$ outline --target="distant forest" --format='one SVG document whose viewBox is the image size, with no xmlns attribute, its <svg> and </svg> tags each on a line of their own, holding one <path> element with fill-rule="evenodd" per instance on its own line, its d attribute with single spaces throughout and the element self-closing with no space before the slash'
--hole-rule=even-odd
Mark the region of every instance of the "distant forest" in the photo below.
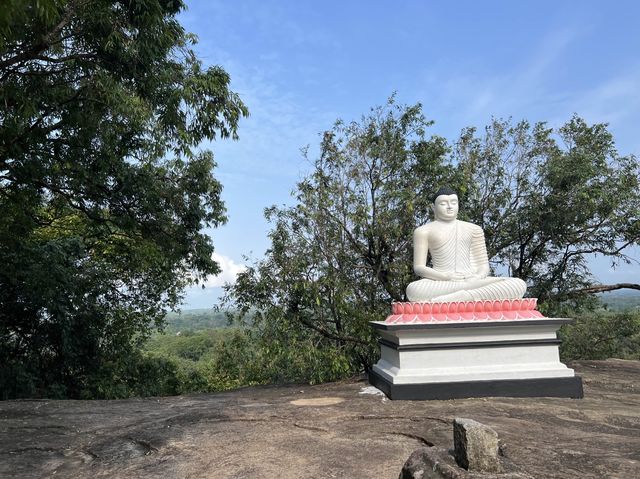
<svg viewBox="0 0 640 479">
<path fill-rule="evenodd" d="M 229 326 L 229 322 L 224 311 L 220 311 L 211 308 L 207 309 L 188 309 L 177 313 L 173 312 L 168 314 L 165 319 L 166 323 L 165 331 L 169 333 L 175 333 L 189 331 L 199 331 L 203 330 L 224 328 Z"/>
<path fill-rule="evenodd" d="M 624 292 L 607 293 L 600 295 L 600 300 L 606 310 L 618 312 L 640 309 L 640 293 L 634 291 Z"/>
<path fill-rule="evenodd" d="M 225 312 L 212 308 L 206 309 L 186 309 L 178 313 L 168 313 L 165 319 L 166 323 L 165 331 L 168 333 L 174 333 L 191 331 L 192 332 L 210 329 L 215 329 L 226 328 L 231 326 Z M 635 310 L 640 309 L 640 293 L 633 291 L 621 292 L 604 293 L 599 296 L 603 308 L 609 311 L 616 312 Z"/>
</svg>

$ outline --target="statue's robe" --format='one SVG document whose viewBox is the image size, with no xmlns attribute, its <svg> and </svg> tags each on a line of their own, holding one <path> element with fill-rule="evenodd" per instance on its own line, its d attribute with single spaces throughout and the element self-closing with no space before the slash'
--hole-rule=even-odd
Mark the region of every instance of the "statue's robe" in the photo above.
<svg viewBox="0 0 640 479">
<path fill-rule="evenodd" d="M 445 273 L 461 273 L 465 275 L 478 274 L 488 263 L 488 259 L 483 231 L 480 227 L 464 221 L 454 220 L 454 224 L 441 227 L 431 226 L 428 232 L 428 247 L 431 257 L 433 270 Z M 526 290 L 526 283 L 518 278 L 509 278 L 485 276 L 485 277 L 443 281 L 424 278 L 409 284 L 406 291 L 408 301 L 467 301 L 509 299 L 522 298 Z"/>
</svg>

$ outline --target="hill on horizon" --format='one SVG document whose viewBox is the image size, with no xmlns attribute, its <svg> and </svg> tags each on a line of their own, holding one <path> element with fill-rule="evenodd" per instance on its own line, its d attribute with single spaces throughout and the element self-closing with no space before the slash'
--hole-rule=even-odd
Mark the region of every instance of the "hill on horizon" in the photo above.
<svg viewBox="0 0 640 479">
<path fill-rule="evenodd" d="M 194 308 L 192 309 L 184 309 L 179 312 L 171 312 L 166 315 L 166 331 L 174 333 L 185 331 L 199 331 L 209 329 L 218 329 L 231 327 L 225 311 L 217 310 L 213 308 Z M 610 292 L 599 293 L 598 296 L 604 308 L 613 311 L 622 311 L 640 308 L 640 290 L 624 289 Z"/>
</svg>

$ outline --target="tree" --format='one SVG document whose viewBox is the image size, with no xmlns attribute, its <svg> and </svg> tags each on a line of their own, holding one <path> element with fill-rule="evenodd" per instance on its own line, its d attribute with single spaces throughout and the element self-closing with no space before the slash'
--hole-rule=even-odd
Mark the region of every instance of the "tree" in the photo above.
<svg viewBox="0 0 640 479">
<path fill-rule="evenodd" d="M 428 216 L 430 194 L 438 184 L 452 182 L 456 171 L 444 160 L 448 150 L 445 140 L 435 136 L 427 139 L 426 129 L 432 124 L 423 117 L 420 104 L 408 107 L 397 105 L 392 97 L 386 106 L 376 108 L 359 122 L 345 123 L 337 121 L 332 130 L 324 133 L 318 159 L 313 162 L 313 171 L 297 185 L 295 207 L 268 208 L 265 216 L 275 224 L 270 234 L 271 246 L 264 259 L 240 274 L 236 283 L 228 289 L 226 300 L 245 314 L 257 309 L 258 313 L 251 318 L 251 326 L 260 330 L 266 344 L 274 356 L 295 351 L 312 357 L 329 351 L 327 363 L 308 373 L 316 380 L 331 378 L 369 366 L 376 351 L 372 346 L 374 337 L 367 321 L 384 318 L 391 300 L 401 301 L 404 297 L 404 289 L 411 276 L 411 237 L 416 224 L 425 222 Z"/>
<path fill-rule="evenodd" d="M 639 192 L 640 164 L 635 156 L 618 156 L 612 135 L 604 124 L 587 125 L 581 118 L 575 116 L 556 131 L 541 123 L 531 126 L 526 120 L 513 125 L 510 121 L 494 120 L 481 137 L 476 136 L 476 129 L 465 129 L 456 145 L 454 158 L 468 187 L 464 202 L 465 215 L 484 228 L 490 256 L 497 267 L 504 266 L 508 274 L 526 280 L 529 285 L 529 295 L 538 297 L 540 302 L 551 301 L 548 307 L 570 297 L 578 298 L 586 293 L 626 288 L 640 289 L 640 285 L 625 283 L 609 285 L 594 285 L 589 266 L 590 255 L 599 254 L 610 258 L 614 264 L 620 261 L 636 261 L 627 254 L 629 246 L 640 243 L 640 196 Z"/>
<path fill-rule="evenodd" d="M 431 123 L 424 119 L 420 106 L 398 106 L 392 97 L 386 106 L 373 109 L 370 115 L 348 125 L 338 120 L 332 130 L 325 132 L 311 173 L 296 186 L 294 207 L 270 207 L 265 214 L 272 223 L 271 244 L 264 257 L 239 275 L 237 283 L 226 290 L 226 303 L 239 309 L 238 317 L 253 311 L 251 326 L 273 356 L 304 355 L 317 358 L 326 355 L 307 376 L 288 379 L 331 378 L 370 367 L 378 351 L 369 321 L 382 320 L 389 313 L 390 301 L 405 301 L 405 287 L 413 279 L 411 238 L 415 226 L 427 222 L 432 193 L 445 183 L 457 189 L 461 200 L 461 218 L 483 226 L 493 268 L 528 281 L 530 296 L 538 296 L 550 312 L 573 293 L 584 299 L 579 290 L 591 284 L 587 256 L 595 251 L 617 260 L 629 260 L 624 248 L 639 241 L 638 161 L 634 156 L 618 157 L 606 125 L 589 126 L 576 116 L 556 132 L 541 123 L 532 127 L 526 122 L 493 121 L 481 138 L 469 127 L 452 147 L 440 137 L 426 138 L 426 129 Z"/>
<path fill-rule="evenodd" d="M 3 397 L 38 394 L 76 396 L 93 394 L 92 379 L 110 370 L 107 380 L 118 381 L 119 366 L 145 336 L 152 324 L 160 325 L 165 312 L 178 304 L 185 286 L 220 270 L 212 258 L 212 240 L 200 232 L 204 226 L 218 226 L 226 221 L 220 184 L 211 173 L 215 165 L 211 151 L 197 151 L 197 145 L 207 139 L 236 137 L 238 121 L 248 111 L 238 96 L 229 89 L 229 76 L 220 66 L 204 69 L 190 47 L 196 39 L 184 31 L 175 16 L 185 7 L 181 0 L 33 0 L 8 3 L 0 16 L 0 100 L 4 106 L 0 111 L 0 249 L 0 388 Z"/>
</svg>

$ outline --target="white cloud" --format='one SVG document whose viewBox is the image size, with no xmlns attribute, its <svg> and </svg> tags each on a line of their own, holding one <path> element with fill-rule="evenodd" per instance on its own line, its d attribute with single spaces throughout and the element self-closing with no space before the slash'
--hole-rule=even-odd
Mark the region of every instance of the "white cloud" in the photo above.
<svg viewBox="0 0 640 479">
<path fill-rule="evenodd" d="M 226 256 L 217 253 L 213 253 L 212 258 L 219 264 L 222 271 L 218 276 L 211 276 L 203 283 L 206 288 L 220 287 L 228 283 L 231 284 L 235 283 L 238 274 L 246 270 L 246 266 L 242 264 L 238 264 L 232 259 Z"/>
</svg>

